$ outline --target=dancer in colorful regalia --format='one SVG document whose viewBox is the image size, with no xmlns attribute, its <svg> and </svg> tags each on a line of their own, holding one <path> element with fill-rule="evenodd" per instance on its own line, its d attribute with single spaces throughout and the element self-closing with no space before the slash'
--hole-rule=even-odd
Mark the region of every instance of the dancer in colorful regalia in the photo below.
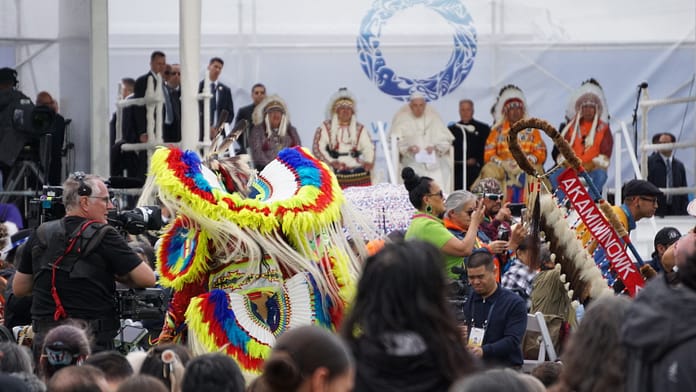
<svg viewBox="0 0 696 392">
<path fill-rule="evenodd" d="M 194 152 L 163 148 L 154 153 L 142 202 L 156 195 L 176 216 L 162 236 L 157 250 L 159 282 L 174 291 L 160 341 L 186 341 L 195 354 L 221 351 L 233 357 L 248 374 L 258 374 L 277 337 L 295 326 L 313 324 L 336 330 L 353 292 L 360 258 L 366 254 L 363 242 L 357 240 L 352 252 L 347 238 L 364 238 L 374 233 L 370 227 L 353 222 L 346 208 L 341 190 L 332 171 L 302 147 L 284 149 L 257 175 L 245 161 L 246 156 L 224 157 L 213 153 L 204 163 Z M 233 139 L 217 143 L 219 151 L 225 151 Z"/>
</svg>

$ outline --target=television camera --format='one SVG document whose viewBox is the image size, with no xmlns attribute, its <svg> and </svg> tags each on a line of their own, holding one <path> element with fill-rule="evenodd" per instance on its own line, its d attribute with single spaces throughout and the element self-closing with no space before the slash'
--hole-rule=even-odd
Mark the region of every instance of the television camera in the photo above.
<svg viewBox="0 0 696 392">
<path fill-rule="evenodd" d="M 163 225 L 160 206 L 143 206 L 130 210 L 121 211 L 117 209 L 110 210 L 107 217 L 108 223 L 118 229 L 121 233 L 125 234 L 138 235 L 150 230 L 159 230 Z M 62 187 L 48 186 L 44 186 L 41 195 L 37 198 L 33 199 L 32 202 L 38 204 L 41 210 L 41 223 L 52 220 L 62 218 L 65 214 L 65 208 L 63 204 L 62 197 L 63 190 Z"/>
<path fill-rule="evenodd" d="M 147 349 L 149 344 L 145 338 L 150 334 L 149 328 L 156 329 L 162 325 L 167 310 L 169 298 L 169 292 L 161 288 L 147 288 L 145 289 L 117 289 L 115 298 L 116 306 L 122 325 L 114 339 L 114 347 L 124 354 L 133 351 Z"/>
<path fill-rule="evenodd" d="M 17 72 L 10 68 L 1 68 L 0 73 L 0 162 L 7 168 L 14 168 L 15 176 L 20 176 L 14 161 L 19 160 L 25 162 L 29 161 L 34 162 L 41 158 L 44 164 L 48 164 L 51 156 L 39 157 L 40 142 L 44 143 L 46 154 L 50 154 L 51 136 L 53 132 L 57 115 L 52 108 L 45 106 L 36 106 L 32 103 L 31 99 L 15 88 L 18 82 Z M 38 178 L 43 184 L 47 183 L 44 178 Z"/>
<path fill-rule="evenodd" d="M 160 206 L 142 206 L 131 210 L 123 211 L 113 210 L 109 212 L 107 219 L 110 224 L 120 230 L 121 232 L 136 235 L 142 234 L 150 230 L 159 230 L 163 225 Z"/>
<path fill-rule="evenodd" d="M 4 121 L 0 122 L 4 127 L 8 126 L 21 133 L 31 136 L 39 136 L 49 131 L 56 115 L 52 109 L 46 106 L 35 106 L 29 98 L 20 91 L 16 89 L 18 82 L 17 73 L 14 69 L 5 67 L 0 69 L 0 85 L 7 88 L 0 89 L 3 104 L 0 108 L 0 113 Z"/>
<path fill-rule="evenodd" d="M 167 292 L 161 288 L 147 288 L 143 289 L 116 289 L 116 304 L 120 319 L 147 320 L 159 320 L 163 319 L 167 309 L 169 296 Z"/>
</svg>

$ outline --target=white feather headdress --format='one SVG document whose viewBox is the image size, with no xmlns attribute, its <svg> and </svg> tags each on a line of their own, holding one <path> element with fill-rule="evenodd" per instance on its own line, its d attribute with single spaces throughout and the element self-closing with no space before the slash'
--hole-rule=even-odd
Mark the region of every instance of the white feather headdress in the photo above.
<svg viewBox="0 0 696 392">
<path fill-rule="evenodd" d="M 573 94 L 569 100 L 566 112 L 566 117 L 569 119 L 573 119 L 580 110 L 583 103 L 590 101 L 594 103 L 597 107 L 597 111 L 600 120 L 606 123 L 609 121 L 609 112 L 605 96 L 602 87 L 595 79 L 587 79 Z"/>
<path fill-rule="evenodd" d="M 357 101 L 355 95 L 345 87 L 341 88 L 330 97 L 325 111 L 325 119 L 330 120 L 335 112 L 335 107 L 338 102 L 342 100 L 347 100 L 351 102 L 353 113 L 357 113 Z"/>
<path fill-rule="evenodd" d="M 521 101 L 524 106 L 524 117 L 528 116 L 527 115 L 527 105 L 525 96 L 521 89 L 515 85 L 510 84 L 505 86 L 501 89 L 497 99 L 495 108 L 494 113 L 494 127 L 499 125 L 504 122 L 503 110 L 506 104 L 507 103 L 512 100 L 517 100 Z"/>
<path fill-rule="evenodd" d="M 289 114 L 286 103 L 282 98 L 277 95 L 269 95 L 255 107 L 252 118 L 255 126 L 262 123 L 268 110 L 274 107 L 279 108 L 284 112 L 285 118 L 289 121 Z"/>
</svg>

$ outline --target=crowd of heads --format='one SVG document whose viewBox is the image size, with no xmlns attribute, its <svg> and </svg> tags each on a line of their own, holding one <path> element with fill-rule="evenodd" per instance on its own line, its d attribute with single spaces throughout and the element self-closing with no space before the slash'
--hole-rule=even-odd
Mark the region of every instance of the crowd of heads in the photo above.
<svg viewBox="0 0 696 392">
<path fill-rule="evenodd" d="M 422 349 L 435 354 L 430 358 L 453 391 L 484 391 L 507 390 L 534 391 L 553 386 L 558 391 L 622 390 L 626 375 L 622 365 L 627 359 L 621 340 L 621 330 L 631 300 L 623 296 L 604 296 L 592 301 L 562 354 L 562 362 L 544 362 L 530 373 L 533 377 L 508 369 L 485 370 L 467 351 L 447 301 L 447 279 L 443 271 L 443 259 L 438 249 L 424 241 L 388 240 L 384 248 L 366 259 L 353 304 L 338 334 L 316 327 L 295 328 L 281 335 L 265 363 L 261 375 L 247 386 L 247 382 L 233 359 L 223 354 L 192 355 L 185 347 L 177 344 L 162 344 L 130 359 L 114 351 L 91 353 L 89 336 L 80 326 L 68 324 L 55 327 L 45 336 L 35 370 L 31 352 L 25 347 L 9 342 L 0 343 L 0 373 L 13 375 L 6 385 L 32 386 L 30 390 L 74 391 L 78 390 L 113 391 L 145 390 L 185 392 L 199 390 L 241 391 L 284 391 L 317 390 L 350 391 L 356 383 L 365 382 L 364 340 L 376 340 L 388 345 L 389 339 L 407 330 L 422 338 Z M 684 286 L 696 291 L 696 235 L 693 231 L 682 237 L 675 228 L 665 228 L 655 241 L 661 252 L 671 254 Z M 495 284 L 495 265 L 490 252 L 480 248 L 467 258 L 467 267 L 473 290 L 483 293 Z M 457 206 L 470 201 L 471 194 L 463 192 L 457 194 Z M 540 257 L 550 259 L 547 248 Z"/>
<path fill-rule="evenodd" d="M 64 324 L 51 329 L 46 336 L 35 368 L 30 348 L 12 341 L 0 342 L 0 391 L 73 391 L 113 392 L 117 391 L 188 392 L 203 390 L 215 390 L 221 392 L 241 392 L 245 390 L 245 380 L 239 367 L 231 357 L 217 353 L 204 354 L 194 357 L 185 346 L 178 344 L 166 344 L 150 348 L 147 352 L 137 351 L 125 355 L 117 351 L 91 352 L 91 341 L 84 329 L 74 324 Z M 328 332 L 321 330 L 319 331 L 339 339 Z M 350 362 L 343 370 L 352 368 Z M 334 353 L 328 352 L 332 359 Z"/>
<path fill-rule="evenodd" d="M 598 295 L 590 298 L 583 296 L 585 312 L 580 311 L 577 317 L 581 319 L 578 325 L 574 312 L 577 303 L 571 304 L 572 295 L 566 282 L 562 294 L 569 315 L 562 312 L 564 322 L 572 322 L 572 332 L 560 332 L 564 343 L 561 354 L 562 364 L 553 362 L 544 363 L 531 373 L 544 384 L 539 391 L 554 384 L 554 391 L 580 391 L 623 390 L 627 375 L 625 365 L 628 360 L 627 343 L 622 337 L 628 309 L 644 306 L 645 300 L 634 303 L 627 295 Z M 505 200 L 505 188 L 494 178 L 479 178 L 472 187 L 471 191 L 457 190 L 443 197 L 438 183 L 406 166 L 401 175 L 411 203 L 420 213 L 443 219 L 443 223 L 450 232 L 455 233 L 453 223 L 467 231 L 468 219 L 480 204 L 484 205 L 488 220 L 501 219 L 499 213 L 508 209 Z M 684 236 L 676 227 L 663 227 L 655 234 L 653 259 L 659 263 L 658 273 L 664 271 L 656 280 L 665 280 L 673 289 L 696 291 L 696 226 Z M 472 290 L 485 298 L 506 282 L 496 281 L 496 270 L 502 267 L 489 245 L 474 250 L 464 258 L 468 282 Z M 630 180 L 625 183 L 621 190 L 623 209 L 630 221 L 653 217 L 656 213 L 659 199 L 664 197 L 662 190 L 648 180 Z M 536 233 L 523 239 L 510 254 L 516 260 L 527 266 L 534 277 L 540 271 L 556 271 L 557 279 L 565 283 L 548 244 L 540 243 L 540 236 Z M 452 390 L 500 390 L 508 382 L 517 383 L 518 373 L 490 371 L 465 378 L 454 386 Z M 591 96 L 577 98 L 578 118 L 595 119 L 602 114 L 604 103 Z M 525 112 L 523 102 L 510 97 L 499 109 L 510 119 Z M 667 132 L 655 136 L 653 143 L 675 143 L 675 137 Z M 647 286 L 655 275 L 649 275 L 641 268 Z M 536 390 L 536 386 L 519 389 L 509 386 L 504 390 Z M 644 295 L 658 295 L 654 284 Z M 468 102 L 462 101 L 463 110 L 469 110 Z M 548 290 L 556 286 L 563 287 L 563 283 L 546 286 Z M 532 299 L 524 296 L 528 301 L 528 311 Z M 573 208 L 569 200 L 565 208 Z M 440 207 L 439 200 L 444 200 L 444 207 Z M 370 268 L 366 262 L 365 272 Z M 443 246 L 440 250 L 447 254 Z"/>
</svg>

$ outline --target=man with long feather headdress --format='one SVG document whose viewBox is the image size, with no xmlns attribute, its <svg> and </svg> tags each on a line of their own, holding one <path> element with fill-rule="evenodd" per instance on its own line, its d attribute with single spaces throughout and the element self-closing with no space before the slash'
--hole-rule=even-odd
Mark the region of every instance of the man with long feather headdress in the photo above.
<svg viewBox="0 0 696 392">
<path fill-rule="evenodd" d="M 287 147 L 301 146 L 301 141 L 296 129 L 291 125 L 288 110 L 284 100 L 277 95 L 267 96 L 254 110 L 253 117 L 254 126 L 250 134 L 249 145 L 252 159 L 255 169 L 260 171 L 270 162 L 277 157 L 280 150 Z"/>
<path fill-rule="evenodd" d="M 520 169 L 509 150 L 508 139 L 509 130 L 515 122 L 527 117 L 527 107 L 525 98 L 521 89 L 514 85 L 508 85 L 502 88 L 496 102 L 494 117 L 496 122 L 487 138 L 484 153 L 485 166 L 481 169 L 480 179 L 492 177 L 498 180 L 507 191 L 506 201 L 511 202 L 522 202 L 525 198 L 525 184 L 526 180 L 524 172 Z M 528 128 L 518 133 L 518 139 L 523 152 L 532 165 L 540 167 L 545 163 L 547 150 L 539 129 Z"/>
<path fill-rule="evenodd" d="M 340 88 L 329 100 L 326 113 L 326 119 L 315 132 L 312 151 L 317 158 L 333 168 L 340 186 L 344 189 L 351 186 L 367 186 L 371 185 L 370 171 L 374 168 L 375 148 L 370 138 L 369 131 L 365 130 L 363 124 L 357 122 L 356 115 L 356 97 L 346 88 Z"/>
<path fill-rule="evenodd" d="M 569 121 L 561 133 L 582 163 L 585 170 L 589 175 L 597 189 L 601 191 L 607 179 L 607 169 L 609 165 L 613 146 L 613 138 L 608 124 L 609 118 L 607 105 L 603 90 L 597 81 L 592 78 L 582 83 L 581 87 L 571 97 L 566 114 Z M 555 185 L 557 176 L 562 172 L 557 170 L 552 177 L 552 181 Z"/>
</svg>

